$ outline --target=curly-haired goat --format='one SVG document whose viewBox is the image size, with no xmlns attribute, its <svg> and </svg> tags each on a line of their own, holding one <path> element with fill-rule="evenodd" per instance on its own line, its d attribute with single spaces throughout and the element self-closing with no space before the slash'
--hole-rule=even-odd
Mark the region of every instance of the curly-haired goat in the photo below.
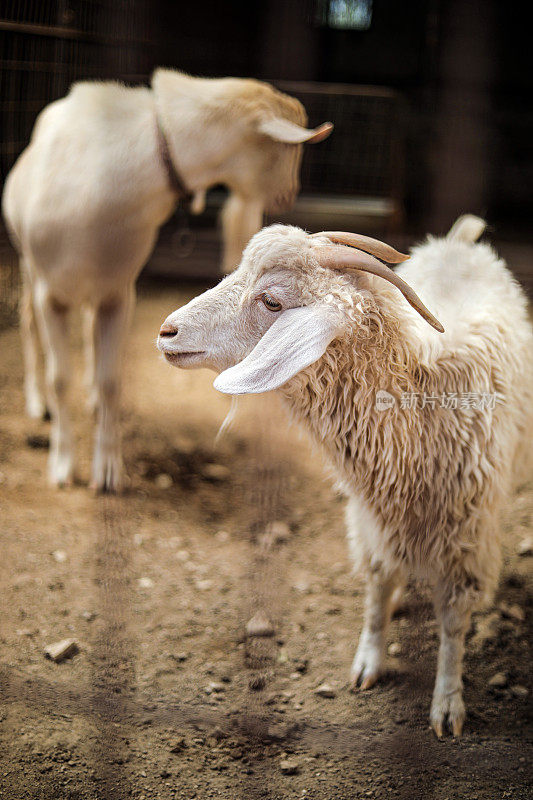
<svg viewBox="0 0 533 800">
<path fill-rule="evenodd" d="M 263 229 L 249 242 L 238 270 L 217 286 L 170 315 L 161 328 L 158 346 L 170 363 L 182 367 L 208 366 L 221 373 L 213 385 L 222 392 L 237 394 L 279 389 L 297 418 L 304 422 L 333 464 L 348 497 L 347 522 L 351 552 L 366 573 L 368 581 L 365 622 L 351 672 L 353 687 L 370 688 L 383 669 L 386 631 L 394 602 L 409 573 L 430 580 L 442 632 L 430 720 L 439 737 L 448 721 L 455 736 L 461 734 L 465 713 L 461 690 L 464 640 L 472 611 L 489 601 L 497 581 L 500 564 L 500 532 L 497 515 L 509 483 L 515 450 L 525 426 L 530 396 L 527 382 L 533 350 L 533 333 L 527 317 L 524 293 L 488 244 L 475 244 L 485 225 L 476 217 L 460 218 L 446 238 L 432 238 L 414 249 L 410 260 L 393 273 L 383 262 L 396 263 L 407 259 L 384 244 L 351 234 L 333 233 L 309 235 L 300 229 L 276 225 Z M 443 323 L 445 331 L 414 293 L 415 288 Z"/>
</svg>

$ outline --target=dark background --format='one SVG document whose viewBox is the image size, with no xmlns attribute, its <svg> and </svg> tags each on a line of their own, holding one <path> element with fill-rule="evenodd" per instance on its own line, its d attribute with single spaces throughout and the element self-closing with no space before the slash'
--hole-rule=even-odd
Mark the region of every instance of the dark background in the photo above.
<svg viewBox="0 0 533 800">
<path fill-rule="evenodd" d="M 347 191 L 337 187 L 331 161 L 352 185 L 354 195 L 389 194 L 395 197 L 401 210 L 390 229 L 410 239 L 426 232 L 443 233 L 460 213 L 468 211 L 485 216 L 500 242 L 527 243 L 533 206 L 533 112 L 531 104 L 533 73 L 528 62 L 530 36 L 525 16 L 516 5 L 488 0 L 369 0 L 370 24 L 366 30 L 336 29 L 327 23 L 333 0 L 239 0 L 191 2 L 164 0 L 81 0 L 0 2 L 0 107 L 2 115 L 0 158 L 3 178 L 28 140 L 37 113 L 47 102 L 66 93 L 72 81 L 84 78 L 118 78 L 132 83 L 147 82 L 153 68 L 161 64 L 205 76 L 248 76 L 274 81 L 327 84 L 326 93 L 336 84 L 377 87 L 392 91 L 394 113 L 366 104 L 355 114 L 335 105 L 334 96 L 326 107 L 337 127 L 329 143 L 305 150 L 303 190 L 319 183 L 324 194 Z M 390 154 L 385 193 L 381 184 L 365 188 L 358 162 L 369 165 L 368 138 L 374 138 Z M 313 125 L 323 121 L 324 94 L 316 107 L 302 95 Z M 367 220 L 354 217 L 352 229 L 367 232 Z M 521 269 L 529 282 L 530 266 Z M 389 126 L 390 142 L 382 126 Z"/>
<path fill-rule="evenodd" d="M 421 230 L 443 231 L 459 213 L 467 210 L 487 215 L 494 225 L 527 235 L 533 208 L 533 114 L 531 99 L 533 92 L 533 71 L 528 59 L 530 36 L 525 19 L 516 6 L 493 0 L 379 0 L 373 2 L 371 27 L 367 30 L 336 30 L 316 24 L 316 11 L 323 3 L 306 0 L 267 0 L 258 3 L 240 2 L 216 3 L 170 3 L 163 0 L 153 6 L 159 43 L 154 62 L 175 66 L 195 74 L 255 76 L 259 78 L 377 85 L 398 89 L 406 100 L 406 205 L 409 224 Z"/>
</svg>

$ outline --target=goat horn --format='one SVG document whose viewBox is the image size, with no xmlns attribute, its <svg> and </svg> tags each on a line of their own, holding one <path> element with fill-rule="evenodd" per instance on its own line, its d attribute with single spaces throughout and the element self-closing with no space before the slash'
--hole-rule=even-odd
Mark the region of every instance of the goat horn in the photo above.
<svg viewBox="0 0 533 800">
<path fill-rule="evenodd" d="M 324 236 L 330 239 L 333 243 L 345 245 L 353 247 L 375 256 L 381 260 L 391 264 L 400 263 L 409 259 L 409 256 L 399 252 L 389 245 L 371 237 L 349 232 L 335 231 L 325 231 L 316 234 L 312 234 L 311 238 L 315 236 Z"/>
<path fill-rule="evenodd" d="M 370 254 L 354 248 L 340 245 L 334 247 L 319 248 L 314 252 L 321 266 L 335 270 L 353 270 L 362 271 L 373 274 L 386 280 L 398 288 L 408 302 L 433 328 L 442 333 L 444 329 L 442 325 L 431 313 L 422 302 L 418 296 L 408 284 L 387 266 Z"/>
</svg>

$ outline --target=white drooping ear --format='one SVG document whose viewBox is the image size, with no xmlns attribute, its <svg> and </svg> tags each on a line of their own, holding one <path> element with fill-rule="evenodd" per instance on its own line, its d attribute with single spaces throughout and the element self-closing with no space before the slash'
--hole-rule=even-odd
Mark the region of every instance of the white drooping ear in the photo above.
<svg viewBox="0 0 533 800">
<path fill-rule="evenodd" d="M 326 122 L 314 129 L 308 129 L 281 117 L 275 117 L 259 121 L 258 130 L 276 141 L 292 144 L 306 143 L 317 143 L 327 138 L 333 129 L 333 123 Z"/>
<path fill-rule="evenodd" d="M 214 381 L 214 387 L 221 392 L 234 395 L 266 392 L 278 388 L 303 369 L 313 363 L 321 357 L 332 340 L 341 332 L 341 321 L 338 313 L 330 307 L 308 306 L 285 310 L 276 320 L 247 357 L 243 361 L 221 373 Z"/>
</svg>

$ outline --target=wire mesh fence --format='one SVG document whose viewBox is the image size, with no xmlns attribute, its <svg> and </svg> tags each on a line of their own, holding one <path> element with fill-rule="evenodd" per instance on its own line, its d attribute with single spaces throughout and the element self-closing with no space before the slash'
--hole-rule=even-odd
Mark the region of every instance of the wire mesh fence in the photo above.
<svg viewBox="0 0 533 800">
<path fill-rule="evenodd" d="M 11 167 L 28 142 L 37 115 L 48 103 L 65 95 L 71 84 L 77 80 L 115 78 L 133 82 L 145 80 L 150 70 L 152 48 L 150 32 L 151 20 L 149 4 L 143 0 L 61 0 L 28 0 L 24 3 L 9 0 L 2 4 L 0 14 L 0 114 L 2 121 L 0 139 L 0 172 L 3 183 Z M 18 301 L 19 287 L 17 260 L 8 243 L 6 231 L 0 231 L 0 327 L 11 324 Z"/>
<path fill-rule="evenodd" d="M 305 149 L 301 175 L 302 193 L 356 195 L 383 197 L 392 197 L 400 201 L 402 194 L 402 176 L 400 155 L 402 151 L 402 97 L 395 91 L 379 87 L 322 84 L 282 83 L 278 87 L 301 100 L 308 113 L 311 126 L 330 119 L 335 125 L 334 134 L 319 146 Z"/>
</svg>

